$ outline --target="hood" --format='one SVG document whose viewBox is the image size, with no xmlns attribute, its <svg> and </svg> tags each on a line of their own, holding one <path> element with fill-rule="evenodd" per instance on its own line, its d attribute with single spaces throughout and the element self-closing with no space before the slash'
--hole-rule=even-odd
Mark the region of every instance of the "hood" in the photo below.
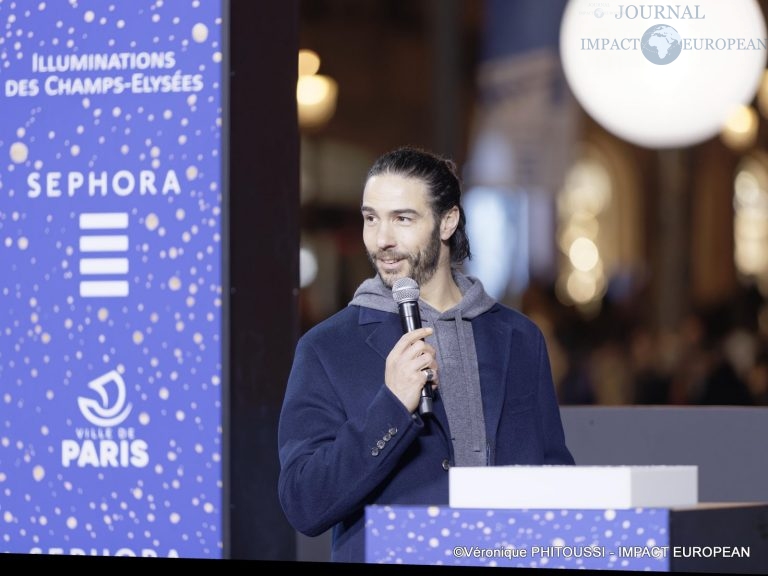
<svg viewBox="0 0 768 576">
<path fill-rule="evenodd" d="M 453 276 L 463 296 L 460 302 L 450 310 L 443 312 L 453 318 L 459 313 L 462 319 L 473 319 L 491 308 L 497 302 L 486 293 L 480 280 L 474 277 L 465 275 L 454 269 Z M 384 284 L 379 275 L 365 280 L 358 288 L 349 304 L 397 314 L 399 309 L 392 296 L 392 291 Z M 428 306 L 424 302 L 420 301 L 421 306 Z"/>
<path fill-rule="evenodd" d="M 378 274 L 375 277 L 365 280 L 357 289 L 352 299 L 348 305 L 352 306 L 354 305 L 397 314 L 398 310 L 397 304 L 394 300 L 392 294 L 392 290 L 385 285 Z"/>
</svg>

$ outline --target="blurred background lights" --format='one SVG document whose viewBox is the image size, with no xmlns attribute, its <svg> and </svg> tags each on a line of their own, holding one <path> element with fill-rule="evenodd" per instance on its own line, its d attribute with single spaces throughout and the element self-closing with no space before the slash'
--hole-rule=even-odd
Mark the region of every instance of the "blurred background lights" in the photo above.
<svg viewBox="0 0 768 576">
<path fill-rule="evenodd" d="M 327 78 L 319 76 L 306 76 L 299 79 L 297 90 L 297 101 L 301 107 L 310 108 L 315 108 L 324 105 L 333 95 L 335 83 Z"/>
<path fill-rule="evenodd" d="M 765 117 L 768 117 L 768 69 L 763 74 L 761 81 L 759 90 L 757 96 L 757 104 L 761 114 Z"/>
<path fill-rule="evenodd" d="M 610 245 L 617 243 L 607 226 L 601 226 L 601 221 L 609 218 L 612 205 L 612 188 L 611 177 L 599 154 L 594 150 L 585 146 L 577 160 L 572 165 L 565 176 L 564 185 L 557 196 L 558 226 L 558 245 L 564 256 L 560 261 L 556 291 L 558 299 L 565 304 L 572 305 L 591 311 L 597 310 L 606 288 L 605 274 L 604 270 L 606 254 Z"/>
<path fill-rule="evenodd" d="M 300 127 L 305 128 L 318 128 L 326 124 L 335 114 L 338 91 L 337 82 L 331 77 L 318 74 L 320 66 L 320 57 L 312 50 L 299 50 L 297 93 L 298 116 Z"/>
<path fill-rule="evenodd" d="M 720 137 L 726 145 L 735 150 L 745 150 L 753 146 L 756 140 L 758 131 L 759 120 L 757 111 L 753 107 L 742 105 L 735 108 L 724 124 Z"/>
<path fill-rule="evenodd" d="M 593 241 L 584 237 L 579 237 L 572 244 L 569 251 L 569 258 L 572 265 L 575 269 L 584 272 L 588 272 L 594 268 L 598 263 L 600 258 L 598 249 Z"/>
<path fill-rule="evenodd" d="M 316 278 L 318 271 L 318 264 L 317 259 L 314 253 L 311 249 L 304 247 L 300 248 L 300 260 L 299 264 L 300 270 L 300 287 L 303 288 L 310 285 Z"/>
<path fill-rule="evenodd" d="M 768 277 L 768 216 L 768 158 L 764 152 L 753 152 L 744 158 L 738 166 L 734 180 L 734 260 L 738 272 L 747 278 L 757 279 L 759 288 L 764 291 L 765 281 Z"/>
<path fill-rule="evenodd" d="M 567 278 L 567 282 L 566 287 L 568 295 L 572 298 L 575 303 L 580 304 L 588 303 L 596 298 L 597 294 L 597 283 L 596 279 L 593 275 L 576 270 L 570 272 Z"/>
<path fill-rule="evenodd" d="M 528 268 L 529 262 L 527 204 L 525 194 L 506 189 L 491 187 L 474 187 L 466 192 L 464 206 L 467 222 L 467 232 L 471 240 L 472 258 L 465 262 L 467 273 L 480 279 L 487 292 L 495 298 L 502 299 L 508 290 L 514 294 L 523 292 L 528 283 Z"/>
<path fill-rule="evenodd" d="M 298 71 L 299 77 L 306 76 L 310 76 L 315 74 L 319 71 L 320 63 L 319 55 L 315 52 L 307 49 L 299 50 L 299 62 Z"/>
</svg>

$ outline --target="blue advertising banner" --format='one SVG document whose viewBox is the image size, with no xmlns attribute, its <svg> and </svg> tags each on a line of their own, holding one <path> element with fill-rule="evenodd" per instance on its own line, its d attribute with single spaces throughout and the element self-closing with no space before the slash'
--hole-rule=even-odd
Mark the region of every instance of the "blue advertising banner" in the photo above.
<svg viewBox="0 0 768 576">
<path fill-rule="evenodd" d="M 0 0 L 0 551 L 26 553 L 219 558 L 223 553 L 222 516 L 222 57 L 222 2 L 215 0 Z"/>
</svg>

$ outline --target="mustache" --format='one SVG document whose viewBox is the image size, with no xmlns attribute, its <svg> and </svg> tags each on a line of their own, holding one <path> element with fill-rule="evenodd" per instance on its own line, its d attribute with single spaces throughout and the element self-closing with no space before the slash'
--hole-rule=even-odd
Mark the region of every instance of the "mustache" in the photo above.
<svg viewBox="0 0 768 576">
<path fill-rule="evenodd" d="M 386 251 L 379 251 L 371 254 L 375 259 L 380 260 L 398 260 L 407 259 L 409 255 L 394 251 L 388 250 Z"/>
</svg>

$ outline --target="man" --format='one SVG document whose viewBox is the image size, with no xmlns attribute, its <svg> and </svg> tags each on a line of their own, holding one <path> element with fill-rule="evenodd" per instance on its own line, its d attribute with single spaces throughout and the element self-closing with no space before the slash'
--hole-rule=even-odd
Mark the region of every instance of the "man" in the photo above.
<svg viewBox="0 0 768 576">
<path fill-rule="evenodd" d="M 400 148 L 379 158 L 369 171 L 362 198 L 363 239 L 377 276 L 362 283 L 348 307 L 309 330 L 298 342 L 279 424 L 280 500 L 288 519 L 296 529 L 312 537 L 334 527 L 332 557 L 334 561 L 364 562 L 364 508 L 368 505 L 447 505 L 449 466 L 574 463 L 565 443 L 544 340 L 538 328 L 523 315 L 492 300 L 478 280 L 462 274 L 457 267 L 470 255 L 459 182 L 453 162 L 414 148 Z M 424 327 L 403 335 L 392 287 L 396 279 L 412 277 L 420 287 L 419 308 Z M 429 379 L 437 389 L 432 414 L 421 416 L 417 410 L 421 391 Z"/>
</svg>

